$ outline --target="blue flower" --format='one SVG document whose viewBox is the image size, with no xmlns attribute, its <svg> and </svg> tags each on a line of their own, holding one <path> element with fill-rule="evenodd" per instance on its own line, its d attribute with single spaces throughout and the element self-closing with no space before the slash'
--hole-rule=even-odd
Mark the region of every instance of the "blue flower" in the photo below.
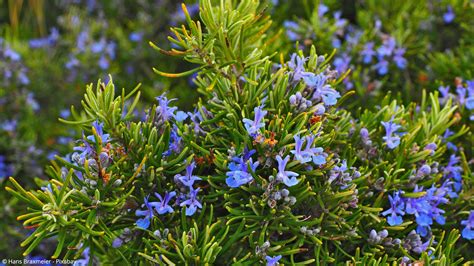
<svg viewBox="0 0 474 266">
<path fill-rule="evenodd" d="M 109 136 L 111 135 L 103 133 L 103 123 L 99 123 L 96 119 L 96 121 L 94 121 L 92 125 L 95 130 L 97 134 L 100 139 L 101 143 L 104 144 L 108 142 L 109 140 Z M 95 139 L 94 135 L 91 135 L 87 137 L 88 140 L 94 143 L 95 143 Z"/>
<path fill-rule="evenodd" d="M 190 192 L 189 192 L 187 200 L 186 200 L 180 204 L 181 207 L 186 206 L 186 216 L 191 216 L 196 212 L 197 208 L 203 209 L 201 203 L 198 201 L 197 196 L 198 191 L 199 193 L 200 188 L 195 189 L 191 187 L 190 188 Z"/>
<path fill-rule="evenodd" d="M 364 49 L 361 52 L 362 57 L 363 55 L 363 63 L 367 64 L 371 62 L 372 61 L 372 57 L 376 55 L 376 53 L 374 50 L 374 42 L 369 42 L 364 45 Z"/>
<path fill-rule="evenodd" d="M 465 106 L 468 110 L 470 110 L 474 109 L 474 96 L 470 96 L 466 99 Z"/>
<path fill-rule="evenodd" d="M 467 220 L 463 220 L 461 221 L 461 225 L 464 225 L 465 227 L 462 231 L 462 237 L 469 240 L 473 240 L 474 238 L 474 210 L 471 210 L 469 216 Z"/>
<path fill-rule="evenodd" d="M 79 161 L 77 161 L 81 164 L 83 164 L 87 158 L 90 158 L 94 156 L 95 154 L 95 150 L 92 146 L 87 139 L 83 133 L 83 138 L 78 142 L 82 143 L 78 146 L 76 146 L 72 149 L 76 152 L 79 152 Z"/>
<path fill-rule="evenodd" d="M 174 211 L 172 207 L 169 205 L 169 201 L 174 197 L 176 196 L 176 192 L 172 191 L 173 192 L 166 192 L 164 197 L 161 197 L 161 195 L 157 193 L 155 193 L 155 196 L 160 200 L 159 204 L 155 205 L 155 210 L 156 210 L 158 214 L 163 215 L 161 214 L 171 213 Z"/>
<path fill-rule="evenodd" d="M 447 146 L 447 148 L 452 150 L 456 152 L 458 149 L 456 145 L 451 142 L 450 143 L 447 139 L 451 136 L 454 135 L 454 132 L 453 132 L 447 128 L 443 135 L 443 142 L 445 142 Z"/>
<path fill-rule="evenodd" d="M 389 63 L 387 60 L 380 56 L 378 58 L 379 62 L 374 66 L 377 71 L 379 75 L 384 75 L 388 73 L 388 69 Z"/>
<path fill-rule="evenodd" d="M 322 4 L 319 4 L 318 9 L 318 16 L 321 17 L 326 13 L 330 10 L 329 9 L 326 5 Z"/>
<path fill-rule="evenodd" d="M 444 210 L 438 208 L 438 205 L 448 203 L 448 199 L 446 197 L 449 190 L 444 187 L 437 188 L 433 185 L 430 189 L 427 190 L 425 195 L 421 197 L 417 198 L 406 198 L 406 208 L 405 210 L 407 214 L 415 215 L 416 219 L 417 227 L 417 232 L 422 236 L 426 236 L 431 229 L 431 225 L 433 224 L 433 218 L 439 224 L 444 225 L 445 223 Z M 414 192 L 420 192 L 424 191 L 422 187 L 415 186 Z"/>
<path fill-rule="evenodd" d="M 286 171 L 285 169 L 287 164 L 290 159 L 290 157 L 288 154 L 284 159 L 279 155 L 277 155 L 276 159 L 278 162 L 278 168 L 277 179 L 283 182 L 286 186 L 290 187 L 295 185 L 299 182 L 298 181 L 295 177 L 300 176 L 296 173 L 291 171 Z"/>
<path fill-rule="evenodd" d="M 282 258 L 282 255 L 277 255 L 279 256 L 269 257 L 271 256 L 266 256 L 266 266 L 276 266 L 278 265 L 278 261 Z"/>
<path fill-rule="evenodd" d="M 454 19 L 455 18 L 455 14 L 453 10 L 451 5 L 450 4 L 447 8 L 447 10 L 443 15 L 443 19 L 446 24 L 447 24 L 451 23 Z"/>
<path fill-rule="evenodd" d="M 163 152 L 163 156 L 168 156 L 172 154 L 172 152 L 173 152 L 177 154 L 181 152 L 182 144 L 181 142 L 182 138 L 178 133 L 178 129 L 176 125 L 173 125 L 172 130 L 171 128 L 170 134 L 169 147 L 167 151 Z"/>
<path fill-rule="evenodd" d="M 4 51 L 4 56 L 7 58 L 11 59 L 11 61 L 19 61 L 21 58 L 21 56 L 16 52 L 15 51 L 8 47 L 6 47 Z"/>
<path fill-rule="evenodd" d="M 202 179 L 198 177 L 193 175 L 193 173 L 192 173 L 195 167 L 195 162 L 191 162 L 186 168 L 186 174 L 187 175 L 183 176 L 180 174 L 176 175 L 176 178 L 180 180 L 184 185 L 188 187 L 192 187 L 195 181 L 202 180 Z"/>
<path fill-rule="evenodd" d="M 361 128 L 360 133 L 360 135 L 361 139 L 364 144 L 369 146 L 372 145 L 372 141 L 370 140 L 369 131 L 368 132 L 367 128 Z"/>
<path fill-rule="evenodd" d="M 452 95 L 449 93 L 450 87 L 451 86 L 440 86 L 438 89 L 441 95 L 440 99 L 440 103 L 444 104 Z"/>
<path fill-rule="evenodd" d="M 462 167 L 461 167 L 457 165 L 459 162 L 459 158 L 457 157 L 453 154 L 452 156 L 451 154 L 449 161 L 447 165 L 444 169 L 443 171 L 444 177 L 445 179 L 451 181 L 451 186 L 453 189 L 451 193 L 449 194 L 451 198 L 453 198 L 457 197 L 457 192 L 461 191 L 462 187 Z"/>
<path fill-rule="evenodd" d="M 397 192 L 394 192 L 393 197 L 389 194 L 389 199 L 391 207 L 387 210 L 381 213 L 384 216 L 390 215 L 387 219 L 388 224 L 392 226 L 399 225 L 403 223 L 403 221 L 402 216 L 405 214 L 404 209 L 404 205 L 405 205 L 399 194 L 398 190 Z"/>
<path fill-rule="evenodd" d="M 290 41 L 295 41 L 300 39 L 301 38 L 299 34 L 297 33 L 299 26 L 296 22 L 286 20 L 285 22 L 284 20 L 283 26 L 286 30 L 286 32 L 287 36 Z"/>
<path fill-rule="evenodd" d="M 260 129 L 260 128 L 264 128 L 265 124 L 263 120 L 265 116 L 267 113 L 267 111 L 263 110 L 263 105 L 254 108 L 254 112 L 255 116 L 254 115 L 254 120 L 252 120 L 245 118 L 243 119 L 244 125 L 246 129 L 250 136 L 256 136 Z"/>
<path fill-rule="evenodd" d="M 401 128 L 401 126 L 397 124 L 392 122 L 393 118 L 390 121 L 386 122 L 381 122 L 382 124 L 385 128 L 386 134 L 383 138 L 388 148 L 393 149 L 397 147 L 400 143 L 400 137 L 397 135 L 392 135 L 395 134 L 401 134 L 396 132 L 397 130 Z"/>
<path fill-rule="evenodd" d="M 143 208 L 144 206 L 145 210 L 136 210 L 135 215 L 138 216 L 144 216 L 144 217 L 137 220 L 136 223 L 138 227 L 144 229 L 148 229 L 149 226 L 151 222 L 151 219 L 154 217 L 153 208 L 151 207 L 158 208 L 161 204 L 157 202 L 149 202 L 149 196 L 144 197 L 144 203 Z"/>
<path fill-rule="evenodd" d="M 188 118 L 188 114 L 185 113 L 187 112 L 179 111 L 178 111 L 175 116 L 175 120 L 178 122 L 182 122 Z"/>
<path fill-rule="evenodd" d="M 295 53 L 293 53 L 289 62 L 288 61 L 288 66 L 292 71 L 292 77 L 294 81 L 300 81 L 303 77 L 304 72 L 305 74 L 305 68 L 304 64 L 306 60 L 305 58 L 301 56 L 302 57 L 299 56 Z"/>
<path fill-rule="evenodd" d="M 393 55 L 392 54 L 396 46 L 396 42 L 394 38 L 392 37 L 390 37 L 384 40 L 382 46 L 380 46 L 377 50 L 377 52 L 380 57 Z"/>
<path fill-rule="evenodd" d="M 429 165 L 425 164 L 423 166 L 418 169 L 417 174 L 418 177 L 423 177 L 429 175 L 431 172 L 431 167 Z"/>
<path fill-rule="evenodd" d="M 57 41 L 59 37 L 59 33 L 57 29 L 52 27 L 50 35 L 44 38 L 33 39 L 29 41 L 29 44 L 30 48 L 40 48 L 48 46 L 53 46 Z"/>
<path fill-rule="evenodd" d="M 142 40 L 144 33 L 144 32 L 139 31 L 141 32 L 134 32 L 130 33 L 129 38 L 130 41 L 135 42 L 140 42 Z"/>
<path fill-rule="evenodd" d="M 81 256 L 83 256 L 83 258 L 75 260 L 73 266 L 84 266 L 89 265 L 90 261 L 90 253 L 89 255 L 90 250 L 88 246 L 87 248 L 85 248 Z"/>
<path fill-rule="evenodd" d="M 289 152 L 295 155 L 295 159 L 301 163 L 306 163 L 310 161 L 317 165 L 321 165 L 326 163 L 327 154 L 323 152 L 323 148 L 317 147 L 311 147 L 314 141 L 315 137 L 314 135 L 306 136 L 305 139 L 301 139 L 298 134 L 294 136 L 295 142 L 295 149 Z M 306 149 L 302 150 L 304 141 L 305 143 L 305 148 Z"/>
<path fill-rule="evenodd" d="M 429 150 L 431 151 L 430 155 L 434 155 L 435 151 L 436 151 L 437 147 L 436 143 L 431 143 L 427 144 L 424 148 L 424 150 Z"/>
<path fill-rule="evenodd" d="M 341 189 L 343 189 L 347 188 L 352 180 L 360 177 L 360 172 L 356 171 L 355 170 L 351 176 L 351 173 L 347 170 L 349 170 L 347 166 L 347 161 L 343 160 L 340 165 L 337 165 L 332 168 L 329 175 L 328 182 L 329 184 L 333 184 L 339 185 Z M 351 169 L 356 169 L 352 167 L 351 167 Z"/>
<path fill-rule="evenodd" d="M 104 70 L 108 69 L 110 65 L 109 60 L 105 57 L 107 56 L 103 55 L 99 58 L 98 64 L 101 69 Z"/>
<path fill-rule="evenodd" d="M 6 160 L 5 156 L 1 155 L 0 156 L 0 180 L 3 178 L 5 178 L 13 174 L 13 165 L 7 163 Z"/>
<path fill-rule="evenodd" d="M 343 53 L 341 56 L 336 58 L 333 63 L 335 68 L 338 72 L 338 73 L 342 73 L 346 72 L 349 68 L 350 62 L 351 62 L 351 58 L 347 53 Z"/>
<path fill-rule="evenodd" d="M 326 84 L 327 78 L 323 73 L 317 75 L 313 73 L 309 72 L 303 72 L 303 78 L 305 82 L 309 87 L 314 89 L 311 100 L 318 101 L 322 100 L 326 106 L 330 106 L 335 105 L 337 101 L 341 96 L 337 91 L 332 88 L 330 84 Z"/>
<path fill-rule="evenodd" d="M 200 124 L 203 120 L 203 118 L 201 114 L 198 110 L 195 110 L 193 113 L 189 112 L 187 113 L 189 116 L 194 127 L 193 129 L 196 136 L 202 133 L 203 134 L 207 133 L 201 128 Z"/>
<path fill-rule="evenodd" d="M 463 106 L 465 103 L 466 99 L 466 95 L 467 89 L 463 87 L 458 85 L 456 89 L 456 91 L 458 95 L 458 100 L 460 105 Z"/>
<path fill-rule="evenodd" d="M 406 50 L 402 48 L 397 48 L 399 49 L 395 49 L 393 59 L 399 69 L 405 69 L 407 64 L 407 60 L 402 56 L 404 55 Z"/>
<path fill-rule="evenodd" d="M 252 172 L 254 172 L 259 164 L 258 160 L 255 164 L 250 156 L 255 153 L 255 149 L 247 152 L 246 151 L 242 157 L 233 157 L 232 161 L 229 165 L 229 170 L 226 174 L 227 178 L 226 179 L 226 184 L 230 187 L 235 188 L 248 183 L 252 181 L 253 177 L 249 171 L 249 167 Z"/>
<path fill-rule="evenodd" d="M 5 131 L 12 132 L 16 130 L 17 124 L 17 120 L 7 120 L 1 124 L 1 128 Z"/>
<path fill-rule="evenodd" d="M 174 113 L 177 109 L 177 107 L 169 107 L 170 102 L 171 102 L 176 99 L 172 99 L 168 100 L 164 95 L 162 95 L 158 97 L 155 97 L 159 104 L 158 105 L 155 112 L 156 112 L 157 117 L 156 117 L 158 124 L 161 124 L 167 121 L 168 121 L 176 115 Z"/>
<path fill-rule="evenodd" d="M 340 11 L 336 11 L 333 16 L 335 20 L 335 21 L 334 25 L 338 28 L 340 28 L 344 27 L 347 23 L 348 21 L 345 19 L 341 18 L 342 14 L 342 12 Z"/>
<path fill-rule="evenodd" d="M 294 154 L 296 160 L 297 160 L 301 163 L 305 163 L 310 161 L 312 160 L 311 155 L 305 151 L 302 150 L 304 141 L 306 139 L 301 139 L 298 134 L 294 136 L 295 144 L 295 149 L 291 151 L 289 151 L 293 154 Z M 306 144 L 307 148 L 308 146 L 308 141 Z"/>
</svg>

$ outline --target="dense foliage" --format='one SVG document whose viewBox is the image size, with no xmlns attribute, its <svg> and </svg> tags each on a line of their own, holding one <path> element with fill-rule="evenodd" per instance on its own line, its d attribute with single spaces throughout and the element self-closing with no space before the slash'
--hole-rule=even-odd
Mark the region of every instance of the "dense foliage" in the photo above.
<svg viewBox="0 0 474 266">
<path fill-rule="evenodd" d="M 3 72 L 0 141 L 0 177 L 8 195 L 2 192 L 4 238 L 21 240 L 22 256 L 69 259 L 80 265 L 111 264 L 203 265 L 224 264 L 248 265 L 309 264 L 391 265 L 414 263 L 456 265 L 474 261 L 472 253 L 474 236 L 473 165 L 474 76 L 472 72 L 474 3 L 467 1 L 397 1 L 356 1 L 353 6 L 333 2 L 201 0 L 198 4 L 181 5 L 182 13 L 163 15 L 167 0 L 152 4 L 141 0 L 138 8 L 89 3 L 57 3 L 55 12 L 64 13 L 48 36 L 29 40 L 28 46 L 5 38 L 0 42 L 0 68 Z M 149 23 L 156 19 L 173 26 L 165 33 Z M 18 21 L 8 28 L 21 40 L 22 25 Z M 54 102 L 76 105 L 68 110 L 61 106 L 43 107 Z M 50 119 L 60 113 L 61 127 Z M 127 16 L 127 23 L 107 15 Z M 89 81 L 100 77 L 106 81 L 85 85 Z M 56 62 L 38 70 L 38 66 L 52 60 Z M 12 217 L 24 222 L 21 230 Z M 61 90 L 50 95 L 51 87 Z M 12 250 L 6 256 L 19 256 Z"/>
</svg>

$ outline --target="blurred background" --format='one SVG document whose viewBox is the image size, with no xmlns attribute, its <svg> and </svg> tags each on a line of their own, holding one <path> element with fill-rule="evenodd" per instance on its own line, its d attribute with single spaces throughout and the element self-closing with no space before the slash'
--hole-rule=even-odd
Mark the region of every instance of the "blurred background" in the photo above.
<svg viewBox="0 0 474 266">
<path fill-rule="evenodd" d="M 185 21 L 180 1 L 168 0 L 106 1 L 84 0 L 0 0 L 0 205 L 0 253 L 0 257 L 21 258 L 20 243 L 33 229 L 25 228 L 15 219 L 22 208 L 21 203 L 7 195 L 4 189 L 8 176 L 15 176 L 25 187 L 34 187 L 45 177 L 44 170 L 55 155 L 63 156 L 70 152 L 73 143 L 80 135 L 80 130 L 59 122 L 58 118 L 68 119 L 71 105 L 79 106 L 87 85 L 100 79 L 106 81 L 112 76 L 116 87 L 131 90 L 141 82 L 142 102 L 141 110 L 155 102 L 155 97 L 165 92 L 169 98 L 179 98 L 179 109 L 190 110 L 198 97 L 192 76 L 176 79 L 163 78 L 153 72 L 152 67 L 171 73 L 183 72 L 194 67 L 184 61 L 161 54 L 149 45 L 149 40 L 167 50 L 174 47 L 166 40 L 171 27 L 181 25 Z M 333 56 L 333 68 L 341 73 L 351 70 L 343 83 L 342 90 L 353 90 L 357 92 L 345 108 L 357 113 L 361 107 L 374 108 L 388 92 L 405 104 L 421 100 L 422 90 L 440 91 L 440 99 L 452 95 L 460 106 L 458 116 L 472 126 L 473 115 L 469 108 L 464 108 L 468 81 L 472 80 L 474 91 L 474 3 L 469 0 L 422 0 L 418 1 L 360 0 L 326 1 L 308 0 L 272 1 L 262 2 L 262 11 L 272 16 L 273 21 L 266 53 L 280 55 L 286 60 L 298 49 L 308 51 L 312 44 L 316 46 L 318 54 Z M 38 248 L 35 256 L 49 256 L 55 245 L 46 243 Z M 198 20 L 199 7 L 195 1 L 184 1 L 191 15 Z M 472 137 L 468 137 L 466 143 L 472 146 Z"/>
</svg>

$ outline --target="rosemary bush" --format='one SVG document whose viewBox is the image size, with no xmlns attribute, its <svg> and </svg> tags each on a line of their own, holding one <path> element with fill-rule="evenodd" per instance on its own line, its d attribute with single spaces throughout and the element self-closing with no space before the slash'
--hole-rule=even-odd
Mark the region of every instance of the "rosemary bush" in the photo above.
<svg viewBox="0 0 474 266">
<path fill-rule="evenodd" d="M 32 255 L 42 242 L 54 243 L 50 258 L 73 259 L 79 265 L 111 264 L 156 265 L 317 265 L 336 264 L 359 265 L 393 265 L 415 263 L 442 265 L 456 265 L 473 261 L 474 217 L 472 194 L 472 111 L 474 104 L 474 81 L 457 80 L 457 95 L 442 87 L 439 94 L 434 82 L 415 99 L 389 93 L 383 81 L 371 100 L 359 97 L 363 84 L 356 71 L 352 75 L 349 67 L 339 67 L 342 59 L 326 48 L 334 44 L 314 45 L 307 43 L 293 52 L 284 47 L 267 11 L 272 4 L 251 0 L 218 2 L 201 0 L 198 17 L 193 18 L 183 3 L 184 25 L 171 27 L 170 49 L 163 49 L 161 43 L 149 43 L 159 53 L 184 60 L 192 69 L 174 74 L 164 65 L 153 69 L 158 75 L 168 78 L 185 78 L 192 74 L 200 97 L 194 101 L 192 112 L 177 108 L 179 100 L 165 93 L 158 96 L 143 114 L 136 111 L 142 95 L 140 85 L 129 89 L 116 89 L 112 78 L 88 85 L 80 107 L 70 108 L 70 117 L 60 121 L 83 132 L 70 150 L 57 157 L 45 171 L 49 179 L 36 179 L 39 189 L 24 188 L 21 179 L 10 177 L 6 190 L 26 205 L 17 218 L 27 228 L 33 230 L 21 244 L 25 256 Z M 386 74 L 391 79 L 401 79 L 407 63 L 399 47 L 380 31 L 369 29 L 364 36 L 377 36 L 378 47 L 394 60 L 389 67 L 400 70 L 400 75 L 380 72 L 380 66 L 362 71 L 369 76 Z M 330 27 L 328 32 L 319 32 L 318 18 L 328 12 L 319 4 L 310 23 L 317 39 L 320 34 L 337 32 L 337 21 L 323 20 Z M 312 34 L 310 30 L 299 32 L 294 23 L 288 36 L 295 41 L 304 33 Z"/>
</svg>

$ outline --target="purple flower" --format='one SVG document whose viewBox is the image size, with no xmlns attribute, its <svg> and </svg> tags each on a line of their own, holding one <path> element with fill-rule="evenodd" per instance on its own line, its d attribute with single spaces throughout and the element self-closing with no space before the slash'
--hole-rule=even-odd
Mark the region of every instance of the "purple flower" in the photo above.
<svg viewBox="0 0 474 266">
<path fill-rule="evenodd" d="M 462 237 L 469 240 L 473 240 L 474 238 L 474 210 L 471 210 L 469 216 L 467 220 L 463 220 L 461 221 L 461 225 L 464 225 L 465 227 L 462 231 Z"/>
<path fill-rule="evenodd" d="M 244 125 L 246 129 L 250 136 L 256 136 L 260 129 L 260 128 L 264 128 L 265 124 L 263 120 L 265 116 L 267 113 L 267 111 L 263 110 L 263 105 L 254 108 L 254 112 L 255 114 L 254 119 L 253 121 L 249 119 L 245 118 L 243 119 Z"/>
<path fill-rule="evenodd" d="M 400 197 L 398 191 L 393 193 L 393 198 L 390 194 L 389 197 L 390 205 L 391 205 L 389 209 L 381 213 L 384 216 L 390 215 L 387 219 L 388 224 L 392 226 L 399 225 L 403 223 L 403 221 L 402 217 L 405 213 L 403 209 L 405 204 L 404 203 Z"/>
<path fill-rule="evenodd" d="M 152 218 L 154 217 L 154 215 L 152 207 L 157 208 L 161 205 L 160 203 L 156 202 L 148 202 L 149 196 L 144 197 L 144 204 L 141 206 L 145 208 L 145 210 L 136 210 L 135 215 L 138 216 L 144 216 L 144 217 L 137 220 L 136 223 L 138 227 L 144 229 L 148 229 L 149 226 Z"/>
<path fill-rule="evenodd" d="M 436 151 L 437 147 L 436 143 L 431 143 L 427 144 L 424 148 L 424 150 L 429 150 L 431 151 L 430 155 L 434 155 L 435 151 Z"/>
<path fill-rule="evenodd" d="M 193 175 L 192 173 L 195 167 L 195 162 L 191 162 L 186 168 L 186 174 L 187 175 L 183 176 L 180 174 L 176 175 L 176 178 L 180 180 L 184 185 L 188 187 L 192 187 L 195 181 L 202 180 L 202 179 L 198 177 Z"/>
<path fill-rule="evenodd" d="M 385 128 L 386 134 L 383 138 L 386 144 L 389 149 L 393 149 L 397 147 L 400 143 L 400 137 L 397 135 L 392 135 L 395 134 L 401 134 L 396 132 L 397 130 L 401 128 L 401 126 L 397 124 L 392 122 L 393 118 L 390 121 L 386 122 L 381 122 L 382 124 Z"/>
<path fill-rule="evenodd" d="M 280 255 L 272 257 L 269 256 L 266 256 L 266 266 L 276 266 L 278 265 L 278 261 L 283 257 Z"/>
<path fill-rule="evenodd" d="M 454 19 L 455 18 L 455 14 L 453 10 L 451 5 L 448 5 L 447 10 L 443 15 L 443 19 L 446 24 L 450 24 Z"/>
<path fill-rule="evenodd" d="M 402 56 L 405 54 L 406 49 L 402 48 L 397 48 L 399 49 L 395 49 L 393 59 L 399 69 L 405 69 L 407 64 L 407 60 Z"/>
<path fill-rule="evenodd" d="M 235 188 L 248 183 L 252 181 L 253 177 L 249 171 L 249 167 L 252 172 L 254 172 L 259 164 L 258 160 L 255 164 L 250 156 L 255 153 L 255 149 L 247 152 L 246 151 L 242 157 L 233 157 L 232 162 L 228 165 L 229 170 L 226 174 L 227 178 L 226 179 L 226 184 L 230 187 Z"/>
<path fill-rule="evenodd" d="M 286 186 L 290 187 L 295 185 L 299 182 L 298 181 L 295 177 L 300 176 L 296 173 L 291 171 L 286 171 L 285 169 L 287 164 L 290 159 L 290 157 L 288 154 L 284 159 L 279 155 L 277 155 L 276 159 L 278 162 L 278 169 L 277 180 L 279 180 L 283 182 Z"/>
<path fill-rule="evenodd" d="M 431 172 L 431 167 L 429 165 L 425 164 L 420 168 L 418 169 L 417 176 L 422 177 L 429 175 Z"/>
<path fill-rule="evenodd" d="M 120 237 L 116 237 L 113 241 L 112 246 L 114 248 L 118 248 L 122 246 L 123 242 L 123 241 Z"/>
<path fill-rule="evenodd" d="M 158 214 L 163 215 L 161 214 L 171 213 L 174 211 L 172 207 L 169 205 L 169 201 L 174 197 L 176 196 L 176 192 L 172 191 L 173 192 L 166 192 L 164 198 L 159 194 L 155 192 L 155 196 L 160 200 L 159 204 L 155 205 L 155 210 L 156 210 Z"/>
<path fill-rule="evenodd" d="M 360 133 L 361 139 L 364 144 L 370 146 L 372 143 L 371 139 L 370 141 L 369 133 L 367 129 L 368 128 L 361 128 Z"/>
<path fill-rule="evenodd" d="M 181 207 L 186 206 L 186 216 L 191 216 L 196 212 L 197 208 L 203 209 L 201 203 L 198 201 L 197 196 L 198 191 L 199 193 L 200 188 L 195 189 L 191 187 L 190 186 L 190 191 L 186 200 L 180 204 Z"/>
<path fill-rule="evenodd" d="M 364 49 L 361 52 L 362 57 L 363 55 L 363 63 L 367 64 L 371 62 L 372 61 L 372 57 L 376 55 L 376 53 L 374 50 L 374 42 L 369 42 L 364 45 Z"/>
</svg>

